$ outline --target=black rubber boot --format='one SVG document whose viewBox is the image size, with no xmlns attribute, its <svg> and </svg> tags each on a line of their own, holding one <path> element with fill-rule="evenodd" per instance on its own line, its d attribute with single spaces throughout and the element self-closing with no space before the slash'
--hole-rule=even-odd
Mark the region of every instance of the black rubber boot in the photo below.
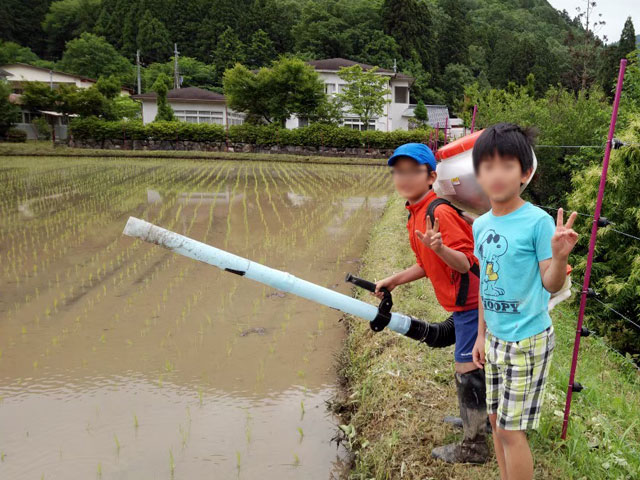
<svg viewBox="0 0 640 480">
<path fill-rule="evenodd" d="M 489 452 L 486 440 L 486 425 L 487 419 L 485 390 L 485 378 L 483 369 L 478 369 L 462 374 L 456 373 L 455 377 L 462 422 L 463 426 L 463 442 L 436 447 L 432 451 L 432 457 L 451 463 L 485 463 L 489 457 Z"/>
<path fill-rule="evenodd" d="M 443 417 L 443 422 L 452 426 L 456 428 L 463 429 L 463 425 L 462 418 L 458 416 L 447 415 Z M 492 433 L 492 426 L 487 415 L 486 427 L 486 431 L 488 434 Z"/>
</svg>

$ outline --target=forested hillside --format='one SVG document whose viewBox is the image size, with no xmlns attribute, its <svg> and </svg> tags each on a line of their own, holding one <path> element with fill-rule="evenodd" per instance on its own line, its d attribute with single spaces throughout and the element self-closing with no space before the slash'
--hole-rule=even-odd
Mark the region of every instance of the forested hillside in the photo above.
<svg viewBox="0 0 640 480">
<path fill-rule="evenodd" d="M 170 72 L 174 41 L 178 45 L 185 84 L 220 89 L 224 70 L 239 61 L 253 68 L 267 65 L 281 54 L 293 54 L 307 58 L 344 57 L 386 68 L 397 68 L 416 77 L 412 100 L 454 105 L 467 85 L 475 81 L 482 87 L 506 87 L 510 81 L 523 85 L 530 73 L 534 73 L 534 88 L 538 94 L 559 83 L 576 90 L 596 82 L 607 84 L 616 71 L 599 60 L 606 47 L 589 32 L 585 22 L 569 13 L 557 11 L 544 0 L 133 0 L 4 0 L 0 5 L 0 63 L 19 61 L 44 65 L 94 77 L 115 74 L 126 84 L 133 86 L 135 54 L 139 48 L 145 68 L 143 83 L 147 91 L 159 72 Z"/>
</svg>

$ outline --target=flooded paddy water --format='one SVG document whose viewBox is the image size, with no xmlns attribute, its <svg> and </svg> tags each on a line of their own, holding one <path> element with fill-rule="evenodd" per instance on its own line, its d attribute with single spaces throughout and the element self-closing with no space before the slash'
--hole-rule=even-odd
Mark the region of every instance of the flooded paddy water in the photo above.
<svg viewBox="0 0 640 480">
<path fill-rule="evenodd" d="M 128 216 L 136 217 L 347 294 L 351 287 L 343 282 L 345 271 L 356 272 L 371 227 L 384 207 L 391 186 L 383 167 L 256 162 L 117 159 L 9 158 L 0 161 L 0 479 L 234 479 L 328 479 L 338 475 L 345 455 L 330 439 L 336 432 L 336 423 L 324 406 L 336 387 L 335 358 L 345 335 L 340 313 L 122 235 Z"/>
</svg>

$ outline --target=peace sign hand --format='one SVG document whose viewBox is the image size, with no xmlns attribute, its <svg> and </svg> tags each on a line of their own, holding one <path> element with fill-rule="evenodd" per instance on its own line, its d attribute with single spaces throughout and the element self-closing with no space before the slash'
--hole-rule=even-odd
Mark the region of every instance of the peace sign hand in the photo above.
<svg viewBox="0 0 640 480">
<path fill-rule="evenodd" d="M 578 239 L 578 233 L 572 229 L 573 224 L 578 215 L 576 211 L 572 212 L 566 224 L 563 223 L 563 209 L 559 208 L 557 214 L 556 229 L 551 241 L 552 251 L 553 257 L 557 258 L 566 259 L 576 244 Z"/>
<path fill-rule="evenodd" d="M 419 230 L 415 230 L 415 233 L 419 240 L 427 247 L 431 249 L 436 253 L 442 250 L 443 246 L 441 233 L 439 231 L 439 220 L 437 217 L 432 225 L 430 216 L 427 216 L 426 221 L 426 229 L 424 233 L 420 232 Z"/>
</svg>

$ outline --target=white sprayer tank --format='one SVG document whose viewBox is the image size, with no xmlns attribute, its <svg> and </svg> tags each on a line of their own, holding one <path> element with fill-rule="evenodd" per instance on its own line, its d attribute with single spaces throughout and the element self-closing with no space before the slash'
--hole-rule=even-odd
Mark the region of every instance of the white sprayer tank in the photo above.
<svg viewBox="0 0 640 480">
<path fill-rule="evenodd" d="M 446 199 L 456 206 L 472 216 L 477 216 L 487 212 L 491 208 L 488 197 L 484 193 L 476 180 L 473 167 L 472 154 L 473 145 L 483 130 L 481 130 L 460 138 L 442 147 L 436 152 L 437 166 L 437 179 L 434 185 L 435 192 L 438 196 Z M 521 188 L 521 192 L 525 190 L 535 173 L 537 166 L 537 158 L 533 152 L 533 171 Z"/>
</svg>

